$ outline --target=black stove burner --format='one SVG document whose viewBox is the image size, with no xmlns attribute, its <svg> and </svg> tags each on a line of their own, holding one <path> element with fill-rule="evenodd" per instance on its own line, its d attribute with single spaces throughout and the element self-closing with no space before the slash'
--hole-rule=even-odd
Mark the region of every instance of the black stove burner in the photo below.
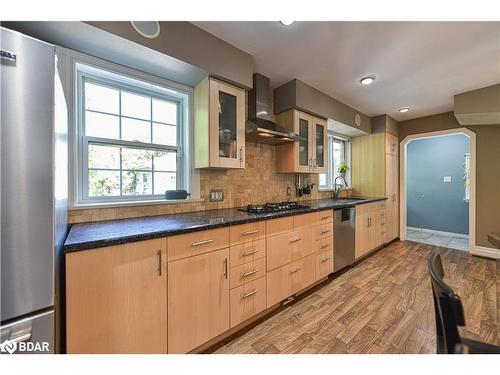
<svg viewBox="0 0 500 375">
<path fill-rule="evenodd" d="M 241 211 L 252 213 L 264 213 L 279 212 L 292 210 L 304 208 L 309 208 L 309 206 L 299 204 L 298 202 L 283 202 L 279 203 L 267 203 L 263 205 L 247 205 L 247 207 L 238 209 Z"/>
</svg>

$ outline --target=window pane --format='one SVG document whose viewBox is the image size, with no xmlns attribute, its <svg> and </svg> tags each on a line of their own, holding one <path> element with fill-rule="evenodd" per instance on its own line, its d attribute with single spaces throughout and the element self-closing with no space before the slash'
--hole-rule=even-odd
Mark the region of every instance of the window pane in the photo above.
<svg viewBox="0 0 500 375">
<path fill-rule="evenodd" d="M 89 197 L 95 197 L 118 196 L 120 195 L 120 172 L 116 171 L 96 170 L 88 170 L 89 182 Z"/>
<path fill-rule="evenodd" d="M 129 148 L 122 148 L 122 169 L 135 169 L 152 170 L 152 153 L 151 151 Z"/>
<path fill-rule="evenodd" d="M 174 125 L 177 125 L 177 104 L 163 100 L 153 99 L 153 121 L 166 123 Z"/>
<path fill-rule="evenodd" d="M 122 195 L 152 195 L 152 172 L 134 171 L 128 171 L 124 170 L 122 173 Z"/>
<path fill-rule="evenodd" d="M 327 185 L 327 174 L 319 174 L 319 185 L 322 186 L 322 187 Z"/>
<path fill-rule="evenodd" d="M 105 138 L 115 139 L 119 139 L 119 117 L 111 115 L 103 114 L 87 111 L 85 111 L 85 132 L 87 136 Z"/>
<path fill-rule="evenodd" d="M 154 195 L 163 195 L 166 190 L 176 190 L 176 173 L 158 172 L 154 172 Z"/>
<path fill-rule="evenodd" d="M 100 145 L 90 144 L 88 150 L 88 164 L 89 168 L 104 169 L 120 169 L 120 147 L 104 146 Z"/>
<path fill-rule="evenodd" d="M 85 98 L 85 109 L 89 109 L 97 111 L 110 113 L 115 114 L 119 114 L 119 91 L 115 89 L 94 84 L 89 82 L 85 82 L 84 90 Z"/>
<path fill-rule="evenodd" d="M 176 136 L 177 126 L 166 125 L 155 123 L 153 123 L 153 143 L 164 145 L 168 145 L 177 146 L 177 134 Z"/>
<path fill-rule="evenodd" d="M 122 118 L 122 140 L 142 142 L 147 143 L 151 143 L 151 131 L 150 122 L 144 121 L 125 118 Z"/>
<path fill-rule="evenodd" d="M 341 162 L 345 160 L 344 149 L 344 141 L 338 140 L 334 140 L 333 145 L 333 178 L 336 178 L 339 174 L 338 169 L 341 163 Z"/>
<path fill-rule="evenodd" d="M 174 152 L 156 152 L 154 155 L 154 170 L 157 171 L 172 171 L 172 172 L 176 171 L 176 153 Z"/>
<path fill-rule="evenodd" d="M 150 97 L 134 94 L 122 91 L 121 95 L 121 114 L 124 116 L 128 116 L 142 119 L 147 120 L 151 120 L 151 99 Z"/>
</svg>

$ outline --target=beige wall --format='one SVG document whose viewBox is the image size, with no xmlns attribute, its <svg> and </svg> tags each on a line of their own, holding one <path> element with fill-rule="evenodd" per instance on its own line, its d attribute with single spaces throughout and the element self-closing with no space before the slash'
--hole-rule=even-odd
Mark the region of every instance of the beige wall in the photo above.
<svg viewBox="0 0 500 375">
<path fill-rule="evenodd" d="M 362 130 L 368 133 L 372 132 L 371 118 L 366 115 L 305 83 L 296 79 L 294 79 L 274 90 L 274 109 L 276 114 L 292 108 L 297 108 L 313 114 L 332 119 L 356 129 Z M 359 114 L 361 122 L 359 128 L 355 123 L 355 114 Z"/>
<path fill-rule="evenodd" d="M 161 204 L 146 206 L 134 206 L 111 208 L 73 210 L 69 211 L 69 223 L 97 221 L 169 214 L 184 212 L 244 206 L 249 203 L 256 204 L 277 201 L 283 201 L 287 200 L 286 190 L 289 185 L 293 191 L 290 200 L 300 200 L 295 195 L 295 174 L 276 174 L 275 169 L 275 146 L 251 143 L 246 143 L 246 168 L 242 170 L 201 170 L 200 182 L 201 196 L 206 201 L 198 203 Z M 316 184 L 311 195 L 301 197 L 305 200 L 331 197 L 331 193 L 325 192 L 319 193 L 317 189 L 318 175 L 307 175 L 311 182 Z M 209 189 L 225 189 L 225 202 L 215 203 L 208 202 Z"/>
<path fill-rule="evenodd" d="M 476 195 L 476 245 L 487 247 L 494 247 L 488 242 L 487 235 L 492 232 L 500 232 L 500 124 L 496 125 L 487 125 L 467 126 L 467 128 L 476 133 L 477 158 L 476 179 L 477 190 Z M 432 116 L 429 116 L 406 121 L 399 122 L 399 142 L 409 135 L 435 131 L 452 129 L 462 127 L 457 121 L 452 112 L 448 112 Z"/>
<path fill-rule="evenodd" d="M 206 70 L 209 74 L 247 88 L 252 88 L 253 62 L 253 57 L 249 54 L 224 41 L 188 22 L 180 21 L 160 21 L 161 31 L 157 38 L 149 39 L 141 36 L 128 21 L 92 21 L 87 23 L 93 26 L 150 48 Z"/>
</svg>

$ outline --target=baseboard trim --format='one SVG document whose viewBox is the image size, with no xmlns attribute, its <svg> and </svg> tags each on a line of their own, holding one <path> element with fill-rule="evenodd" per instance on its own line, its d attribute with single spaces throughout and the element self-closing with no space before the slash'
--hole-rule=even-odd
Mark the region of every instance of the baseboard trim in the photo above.
<svg viewBox="0 0 500 375">
<path fill-rule="evenodd" d="M 468 239 L 469 237 L 469 235 L 458 233 L 449 232 L 433 230 L 422 228 L 412 227 L 408 226 L 407 229 L 407 230 L 411 230 L 416 231 L 429 233 L 436 234 L 445 235 L 455 237 L 464 238 Z"/>
<path fill-rule="evenodd" d="M 498 249 L 480 246 L 475 245 L 472 249 L 470 253 L 474 255 L 485 257 L 493 259 L 500 259 L 500 250 Z"/>
</svg>

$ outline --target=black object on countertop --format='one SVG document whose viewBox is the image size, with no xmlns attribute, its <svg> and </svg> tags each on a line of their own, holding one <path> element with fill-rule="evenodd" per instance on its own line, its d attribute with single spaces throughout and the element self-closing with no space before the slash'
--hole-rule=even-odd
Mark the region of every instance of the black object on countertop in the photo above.
<svg viewBox="0 0 500 375">
<path fill-rule="evenodd" d="M 308 206 L 302 206 L 293 210 L 264 213 L 255 213 L 243 212 L 236 208 L 190 212 L 160 216 L 147 217 L 106 221 L 102 222 L 74 224 L 71 228 L 64 247 L 65 252 L 79 251 L 157 238 L 227 226 L 240 224 L 305 213 L 331 209 L 335 210 L 354 205 L 386 200 L 387 198 L 377 198 L 327 199 L 307 201 Z"/>
<path fill-rule="evenodd" d="M 185 190 L 167 190 L 165 193 L 165 199 L 172 200 L 182 200 L 187 199 L 187 198 L 190 194 Z"/>
</svg>

